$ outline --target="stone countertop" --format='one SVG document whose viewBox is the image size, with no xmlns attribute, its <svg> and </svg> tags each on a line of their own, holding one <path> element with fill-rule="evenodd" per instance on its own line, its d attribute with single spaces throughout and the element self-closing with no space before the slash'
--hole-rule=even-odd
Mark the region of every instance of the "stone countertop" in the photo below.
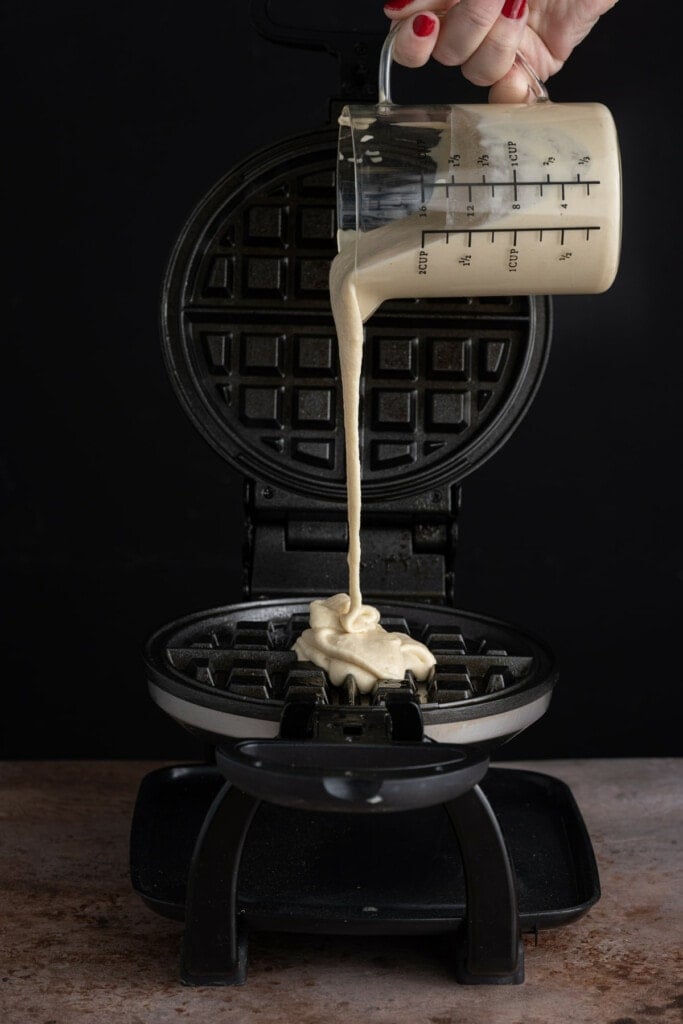
<svg viewBox="0 0 683 1024">
<path fill-rule="evenodd" d="M 509 766 L 552 774 L 570 784 L 594 844 L 601 877 L 602 899 L 587 915 L 568 927 L 540 932 L 537 945 L 526 935 L 526 982 L 521 986 L 463 987 L 454 982 L 441 937 L 337 937 L 267 934 L 251 936 L 249 979 L 242 988 L 186 988 L 178 982 L 178 952 L 182 925 L 153 914 L 131 890 L 128 874 L 128 835 L 139 781 L 159 763 L 121 762 L 0 762 L 0 907 L 0 1020 L 5 1024 L 167 1024 L 180 1021 L 217 1024 L 347 1024 L 354 1021 L 381 1024 L 574 1024 L 668 1024 L 681 1021 L 682 875 L 680 841 L 683 837 L 681 806 L 683 759 L 519 761 Z"/>
</svg>

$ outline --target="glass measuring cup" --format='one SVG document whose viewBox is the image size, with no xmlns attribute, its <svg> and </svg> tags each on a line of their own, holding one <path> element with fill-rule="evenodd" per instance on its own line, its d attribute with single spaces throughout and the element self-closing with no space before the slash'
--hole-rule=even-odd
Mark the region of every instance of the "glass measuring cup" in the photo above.
<svg viewBox="0 0 683 1024">
<path fill-rule="evenodd" d="M 384 299 L 401 297 L 592 293 L 604 292 L 616 278 L 621 240 L 621 168 L 616 128 L 609 110 L 600 103 L 552 103 L 544 86 L 520 54 L 516 59 L 529 76 L 529 102 L 520 104 L 396 105 L 391 102 L 390 75 L 394 31 L 386 39 L 379 63 L 379 104 L 345 106 L 339 119 L 337 186 L 339 253 L 355 266 L 357 291 L 364 321 Z"/>
</svg>

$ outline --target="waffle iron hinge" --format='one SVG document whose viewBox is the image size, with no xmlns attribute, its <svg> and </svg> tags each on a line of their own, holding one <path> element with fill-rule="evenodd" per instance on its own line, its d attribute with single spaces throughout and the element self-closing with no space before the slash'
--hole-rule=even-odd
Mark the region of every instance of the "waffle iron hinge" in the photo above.
<svg viewBox="0 0 683 1024">
<path fill-rule="evenodd" d="M 348 586 L 346 509 L 343 504 L 304 498 L 256 481 L 247 481 L 245 487 L 245 531 L 243 588 L 245 596 L 254 599 L 345 592 Z M 363 501 L 361 584 L 364 594 L 373 599 L 411 599 L 422 602 L 452 603 L 457 527 L 456 515 L 460 505 L 460 487 L 455 486 L 395 501 Z"/>
</svg>

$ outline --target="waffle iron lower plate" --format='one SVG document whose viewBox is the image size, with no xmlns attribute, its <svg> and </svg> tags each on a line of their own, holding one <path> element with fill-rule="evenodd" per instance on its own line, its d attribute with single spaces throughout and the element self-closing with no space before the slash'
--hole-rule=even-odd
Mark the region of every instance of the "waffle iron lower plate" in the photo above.
<svg viewBox="0 0 683 1024">
<path fill-rule="evenodd" d="M 455 931 L 465 917 L 465 883 L 459 851 L 445 810 L 441 805 L 424 810 L 380 815 L 307 812 L 261 803 L 248 834 L 241 863 L 238 903 L 250 930 L 274 930 L 338 934 L 424 934 Z M 588 910 L 600 897 L 599 879 L 593 851 L 580 813 L 567 785 L 551 776 L 523 770 L 491 768 L 481 785 L 500 823 L 516 872 L 521 927 L 524 932 L 570 923 Z M 193 849 L 207 811 L 226 780 L 213 765 L 163 767 L 145 777 L 139 790 L 131 838 L 131 871 L 134 889 L 153 911 L 173 919 L 184 920 L 186 886 Z"/>
<path fill-rule="evenodd" d="M 308 662 L 299 662 L 290 647 L 307 624 L 310 597 L 283 602 L 274 600 L 252 601 L 193 614 L 162 627 L 148 641 L 145 656 L 150 694 L 159 706 L 178 721 L 212 743 L 227 737 L 270 738 L 277 736 L 284 703 L 296 689 L 318 689 L 323 702 L 345 700 L 339 689 L 328 684 L 324 671 Z M 427 686 L 417 686 L 426 738 L 440 742 L 496 746 L 536 721 L 547 709 L 556 677 L 553 655 L 542 642 L 525 631 L 488 617 L 437 605 L 398 602 L 379 604 L 382 625 L 391 630 L 404 632 L 427 643 L 437 660 L 435 675 Z"/>
</svg>

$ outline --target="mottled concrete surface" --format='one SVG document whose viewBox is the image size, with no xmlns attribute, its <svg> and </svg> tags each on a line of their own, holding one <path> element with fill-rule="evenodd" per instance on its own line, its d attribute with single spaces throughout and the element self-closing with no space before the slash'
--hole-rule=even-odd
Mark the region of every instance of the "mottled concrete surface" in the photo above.
<svg viewBox="0 0 683 1024">
<path fill-rule="evenodd" d="M 177 981 L 180 925 L 153 915 L 130 890 L 127 866 L 129 825 L 138 782 L 154 764 L 98 762 L 0 763 L 0 892 L 0 1020 L 5 1024 L 166 1024 L 180 1021 L 217 1024 L 334 1024 L 359 1021 L 383 1024 L 548 1024 L 555 1021 L 606 1024 L 667 1024 L 680 1020 L 683 1003 L 680 968 L 682 929 L 681 803 L 683 760 L 542 761 L 515 765 L 543 771 L 569 782 L 591 832 L 601 873 L 603 897 L 587 916 L 569 927 L 540 933 L 538 946 L 526 941 L 526 983 L 520 987 L 470 988 L 454 984 L 443 938 L 354 938 L 263 935 L 251 937 L 249 983 L 234 989 L 188 989 Z"/>
</svg>

